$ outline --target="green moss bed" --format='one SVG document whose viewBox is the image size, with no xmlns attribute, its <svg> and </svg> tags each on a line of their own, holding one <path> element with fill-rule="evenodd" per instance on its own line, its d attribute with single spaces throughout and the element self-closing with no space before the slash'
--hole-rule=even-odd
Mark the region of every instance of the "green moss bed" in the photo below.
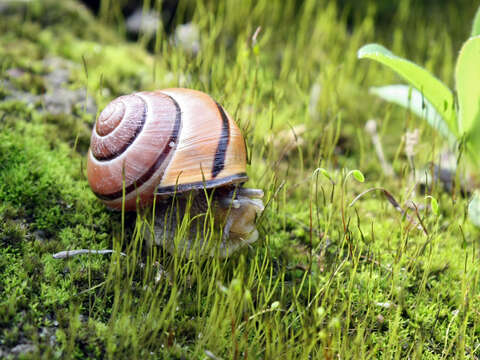
<svg viewBox="0 0 480 360">
<path fill-rule="evenodd" d="M 364 7 L 353 2 L 245 0 L 180 2 L 173 24 L 192 23 L 198 35 L 199 50 L 194 51 L 176 38 L 174 30 L 139 35 L 138 41 L 127 41 L 119 2 L 103 1 L 98 18 L 76 1 L 30 1 L 0 3 L 0 358 L 15 359 L 150 359 L 478 359 L 480 355 L 480 232 L 468 220 L 468 197 L 463 196 L 476 188 L 475 170 L 459 158 L 455 185 L 446 192 L 441 182 L 422 188 L 416 179 L 431 173 L 445 146 L 441 138 L 412 114 L 368 95 L 368 87 L 400 81 L 388 69 L 356 59 L 356 52 L 365 42 L 379 42 L 435 72 L 448 84 L 453 84 L 453 64 L 460 45 L 469 32 L 469 23 L 476 6 L 469 1 L 441 5 L 426 1 L 422 6 L 413 1 L 380 5 L 366 1 Z M 216 257 L 187 259 L 145 246 L 141 232 L 135 226 L 136 215 L 110 211 L 91 193 L 85 176 L 86 154 L 96 114 L 114 97 L 136 91 L 185 86 L 209 93 L 231 113 L 242 129 L 249 152 L 249 186 L 264 189 L 266 209 L 257 222 L 260 241 L 224 260 Z M 364 124 L 374 118 L 386 158 L 396 174 L 384 174 Z M 87 254 L 66 259 L 54 259 L 52 254 L 66 249 L 116 249 L 112 255 Z M 420 129 L 412 161 L 405 156 L 405 132 Z M 399 213 L 382 191 L 371 191 L 350 204 L 363 190 L 385 188 L 408 214 Z M 354 168 L 364 173 L 364 183 L 347 174 Z M 429 194 L 439 202 L 438 212 L 432 211 Z M 159 4 L 153 0 L 145 5 L 158 9 Z"/>
</svg>

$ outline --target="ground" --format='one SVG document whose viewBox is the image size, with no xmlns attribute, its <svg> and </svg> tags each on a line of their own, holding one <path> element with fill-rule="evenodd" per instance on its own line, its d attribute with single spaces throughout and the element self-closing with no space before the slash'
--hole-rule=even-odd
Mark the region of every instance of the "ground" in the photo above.
<svg viewBox="0 0 480 360">
<path fill-rule="evenodd" d="M 347 2 L 223 2 L 201 1 L 193 9 L 185 1 L 177 10 L 179 24 L 188 13 L 199 40 L 197 50 L 159 28 L 157 34 L 126 42 L 118 5 L 111 4 L 112 11 L 97 18 L 79 3 L 72 1 L 10 2 L 0 6 L 0 268 L 0 358 L 221 358 L 225 359 L 254 358 L 373 358 L 476 359 L 480 356 L 479 231 L 468 220 L 468 198 L 458 182 L 447 192 L 440 183 L 422 190 L 415 179 L 432 172 L 446 143 L 413 114 L 368 95 L 368 87 L 401 81 L 388 70 L 356 57 L 357 49 L 367 42 L 378 42 L 424 65 L 451 86 L 456 53 L 469 32 L 475 4 L 435 5 L 428 2 L 416 9 L 410 0 L 394 6 L 395 15 L 388 18 L 389 6 L 349 6 Z M 261 236 L 258 242 L 226 260 L 211 258 L 184 259 L 144 245 L 142 233 L 135 226 L 135 214 L 108 211 L 90 191 L 85 175 L 86 153 L 97 112 L 114 97 L 139 90 L 161 89 L 169 87 L 190 87 L 209 93 L 235 117 L 245 137 L 249 155 L 249 186 L 265 190 L 266 211 L 257 221 Z M 384 174 L 364 123 L 373 118 L 387 160 L 393 167 L 394 175 Z M 82 248 L 122 250 L 126 255 L 84 255 L 62 260 L 51 257 L 57 251 Z M 476 170 L 461 158 L 455 175 L 471 192 L 477 185 Z M 412 162 L 405 155 L 405 132 L 420 130 Z M 427 195 L 435 197 L 440 208 L 435 212 Z M 371 188 L 385 188 L 365 194 L 352 204 L 356 196 Z M 403 215 L 391 204 L 396 201 L 409 215 Z"/>
</svg>

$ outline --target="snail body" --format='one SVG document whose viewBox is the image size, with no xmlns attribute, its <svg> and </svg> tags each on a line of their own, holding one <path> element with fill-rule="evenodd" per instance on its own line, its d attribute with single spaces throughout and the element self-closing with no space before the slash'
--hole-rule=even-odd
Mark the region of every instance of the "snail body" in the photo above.
<svg viewBox="0 0 480 360">
<path fill-rule="evenodd" d="M 212 255 L 216 253 L 221 257 L 226 257 L 238 249 L 257 240 L 259 235 L 255 225 L 256 214 L 263 212 L 263 203 L 261 199 L 263 191 L 256 189 L 224 187 L 218 189 L 212 194 L 194 190 L 174 199 L 160 199 L 153 210 L 153 226 L 149 223 L 152 213 L 148 211 L 144 217 L 145 230 L 148 240 L 155 239 L 156 244 L 161 246 L 171 253 L 177 253 L 183 255 L 191 253 L 193 248 L 195 253 L 208 254 Z M 176 232 L 179 228 L 184 229 L 179 236 Z M 184 214 L 189 214 L 186 219 Z"/>
<path fill-rule="evenodd" d="M 153 92 L 140 92 L 119 97 L 108 104 L 99 116 L 93 129 L 87 163 L 87 177 L 92 190 L 109 208 L 130 211 L 150 208 L 156 197 L 154 233 L 154 238 L 172 252 L 171 242 L 175 223 L 165 221 L 166 209 L 170 208 L 183 215 L 187 207 L 182 203 L 170 204 L 173 200 L 180 201 L 188 196 L 195 198 L 193 212 L 202 215 L 208 201 L 205 197 L 205 189 L 214 194 L 212 204 L 219 224 L 223 223 L 223 243 L 228 244 L 232 229 L 241 233 L 236 240 L 247 243 L 258 237 L 254 224 L 255 215 L 264 209 L 260 198 L 263 193 L 259 190 L 242 188 L 242 184 L 248 180 L 246 173 L 246 152 L 244 140 L 239 128 L 225 110 L 207 94 L 189 89 L 172 88 Z M 237 230 L 242 222 L 244 230 Z M 191 243 L 191 239 L 185 239 L 185 244 Z M 200 193 L 204 200 L 197 200 Z"/>
</svg>

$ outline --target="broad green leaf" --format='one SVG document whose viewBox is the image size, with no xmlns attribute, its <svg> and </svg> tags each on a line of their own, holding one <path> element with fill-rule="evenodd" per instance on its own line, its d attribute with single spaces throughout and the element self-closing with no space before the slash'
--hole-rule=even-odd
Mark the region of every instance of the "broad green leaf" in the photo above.
<svg viewBox="0 0 480 360">
<path fill-rule="evenodd" d="M 480 35 L 469 39 L 463 45 L 458 58 L 455 71 L 457 92 L 459 105 L 459 127 L 461 132 L 465 132 L 470 138 L 474 129 L 477 132 L 480 120 Z M 478 137 L 478 134 L 473 135 Z"/>
<path fill-rule="evenodd" d="M 397 56 L 383 46 L 376 44 L 368 44 L 359 49 L 357 54 L 359 58 L 368 58 L 380 62 L 396 72 L 406 80 L 421 93 L 425 96 L 443 118 L 448 126 L 451 132 L 456 135 L 458 134 L 454 104 L 454 96 L 450 89 L 442 82 L 431 74 L 426 70 L 412 62 Z"/>
<path fill-rule="evenodd" d="M 478 8 L 475 16 L 474 19 L 472 27 L 471 36 L 474 37 L 480 35 L 480 5 L 479 8 Z"/>
<path fill-rule="evenodd" d="M 418 90 L 407 85 L 398 84 L 380 87 L 374 87 L 370 88 L 370 92 L 387 101 L 403 106 L 411 111 L 421 118 L 425 119 L 428 123 L 431 126 L 452 143 L 455 141 L 455 136 L 450 131 L 447 125 L 441 116 L 430 103 Z"/>
</svg>

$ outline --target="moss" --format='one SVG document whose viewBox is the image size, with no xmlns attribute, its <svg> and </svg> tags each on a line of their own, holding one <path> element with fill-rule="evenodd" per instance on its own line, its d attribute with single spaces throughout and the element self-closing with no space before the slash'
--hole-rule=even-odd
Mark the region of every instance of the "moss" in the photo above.
<svg viewBox="0 0 480 360">
<path fill-rule="evenodd" d="M 33 107 L 33 104 L 28 104 L 22 101 L 16 100 L 8 100 L 0 102 L 0 106 L 1 122 L 2 129 L 14 127 L 18 120 L 19 119 L 28 121 L 31 119 Z"/>
<path fill-rule="evenodd" d="M 12 220 L 6 219 L 4 223 L 2 224 L 0 232 L 0 241 L 2 246 L 15 248 L 21 245 L 21 243 L 25 241 L 26 229 L 21 223 L 15 222 Z"/>
<path fill-rule="evenodd" d="M 91 133 L 91 129 L 87 122 L 81 117 L 77 115 L 57 114 L 45 113 L 40 121 L 46 122 L 46 128 L 51 130 L 47 131 L 49 144 L 50 142 L 54 147 L 58 142 L 59 138 L 77 151 L 82 155 L 86 154 L 89 146 Z"/>
<path fill-rule="evenodd" d="M 20 76 L 16 77 L 10 76 L 8 79 L 16 89 L 23 91 L 27 91 L 34 95 L 37 95 L 45 92 L 46 90 L 44 82 L 43 77 L 39 75 L 30 73 L 25 73 Z"/>
</svg>

